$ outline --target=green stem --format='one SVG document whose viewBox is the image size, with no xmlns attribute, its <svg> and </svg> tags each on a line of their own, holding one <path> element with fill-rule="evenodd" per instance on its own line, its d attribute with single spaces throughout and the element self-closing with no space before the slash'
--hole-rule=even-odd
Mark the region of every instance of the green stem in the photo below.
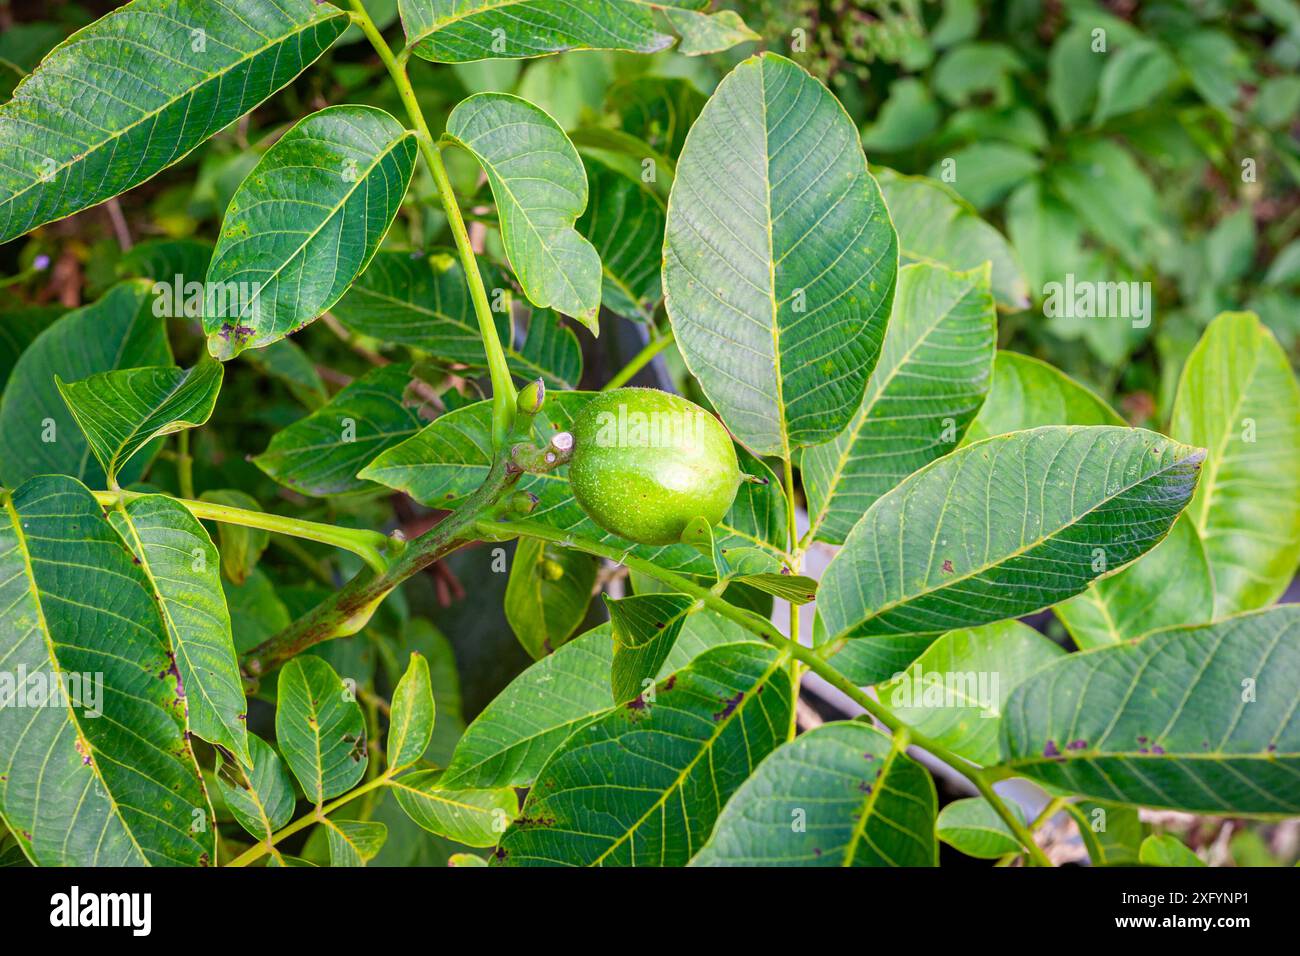
<svg viewBox="0 0 1300 956">
<path fill-rule="evenodd" d="M 173 498 L 197 518 L 258 529 L 313 541 L 347 550 L 357 555 L 373 569 L 380 571 L 388 566 L 389 560 L 384 555 L 393 548 L 394 541 L 376 531 L 348 528 L 193 499 Z M 101 505 L 109 507 L 143 497 L 141 493 L 125 491 L 96 491 L 92 493 Z"/>
<path fill-rule="evenodd" d="M 228 864 L 229 867 L 245 867 L 270 851 L 282 840 L 315 823 L 324 823 L 327 816 L 334 811 L 373 790 L 388 783 L 391 778 L 390 774 L 386 773 L 345 794 L 327 805 L 315 808 L 309 813 L 287 825 L 256 844 Z"/>
<path fill-rule="evenodd" d="M 577 536 L 535 521 L 480 521 L 477 526 L 480 533 L 488 537 L 510 534 L 534 537 L 615 561 L 667 584 L 674 589 L 699 599 L 710 609 L 748 629 L 791 656 L 846 695 L 894 733 L 906 726 L 893 712 L 835 670 L 812 649 L 791 641 L 768 620 L 729 603 L 685 576 L 662 568 L 652 562 L 606 544 Z M 994 791 L 984 772 L 930 738 L 908 728 L 912 742 L 944 762 L 968 779 L 996 811 L 1036 863 L 1045 866 L 1051 865 L 1023 823 L 1014 816 Z"/>
<path fill-rule="evenodd" d="M 514 385 L 495 325 L 486 291 L 460 208 L 439 151 L 435 144 L 405 68 L 407 53 L 396 57 L 360 1 L 349 0 L 354 19 L 372 45 L 389 73 L 416 132 L 419 148 L 433 176 L 467 280 L 486 354 L 493 395 L 493 431 L 494 449 L 501 452 L 506 447 L 512 422 L 516 396 Z"/>
<path fill-rule="evenodd" d="M 670 329 L 660 334 L 656 335 L 616 374 L 603 386 L 602 391 L 607 391 L 621 387 L 674 341 L 674 332 Z"/>
<path fill-rule="evenodd" d="M 183 498 L 192 499 L 196 498 L 193 476 L 193 461 L 189 445 L 189 433 L 188 429 L 182 429 L 178 434 L 177 466 L 180 491 Z"/>
<path fill-rule="evenodd" d="M 792 461 L 788 457 L 783 459 L 784 471 L 784 486 L 787 515 L 787 547 L 794 549 L 792 573 L 800 573 L 803 555 L 798 551 L 796 543 L 796 500 Z M 788 613 L 788 633 L 791 641 L 797 645 L 800 641 L 800 607 L 793 602 L 789 602 Z M 793 691 L 793 700 L 798 701 L 801 677 L 800 662 L 792 656 L 790 664 L 790 675 Z M 797 723 L 796 708 L 792 708 L 787 740 L 793 740 L 797 732 Z"/>
</svg>

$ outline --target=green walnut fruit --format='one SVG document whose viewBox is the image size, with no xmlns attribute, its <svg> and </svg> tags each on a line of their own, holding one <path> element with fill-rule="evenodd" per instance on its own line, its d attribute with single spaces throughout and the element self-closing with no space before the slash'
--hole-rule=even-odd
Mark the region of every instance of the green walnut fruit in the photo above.
<svg viewBox="0 0 1300 956">
<path fill-rule="evenodd" d="M 607 531 L 639 543 L 661 545 L 677 542 L 688 522 L 699 515 L 714 525 L 725 515 L 734 500 L 741 478 L 732 439 L 716 418 L 687 399 L 655 389 L 625 388 L 599 394 L 588 403 L 572 425 L 574 441 L 568 476 L 575 498 L 592 520 Z"/>
</svg>

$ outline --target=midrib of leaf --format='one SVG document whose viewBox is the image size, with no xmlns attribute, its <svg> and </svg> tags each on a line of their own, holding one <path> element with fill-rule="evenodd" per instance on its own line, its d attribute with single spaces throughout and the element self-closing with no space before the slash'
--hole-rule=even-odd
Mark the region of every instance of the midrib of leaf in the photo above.
<svg viewBox="0 0 1300 956">
<path fill-rule="evenodd" d="M 862 805 L 859 817 L 853 828 L 852 835 L 844 859 L 839 866 L 843 868 L 851 867 L 860 843 L 867 841 L 866 828 L 875 804 L 898 754 L 899 750 L 896 740 L 882 766 L 877 782 Z M 872 842 L 873 848 L 884 858 L 893 862 L 891 858 Z"/>
<path fill-rule="evenodd" d="M 776 298 L 775 258 L 773 227 L 772 178 L 772 162 L 766 81 L 766 71 L 760 68 L 759 72 L 764 141 L 764 183 L 766 194 L 766 229 L 769 253 L 768 263 L 769 281 L 768 295 L 772 311 L 773 368 L 776 390 L 776 402 L 782 450 L 781 458 L 787 462 L 791 461 L 791 456 L 783 390 L 782 354 L 780 341 L 779 304 Z M 787 488 L 786 493 L 793 495 L 793 488 Z M 787 546 L 794 547 L 795 543 L 792 539 Z"/>
<path fill-rule="evenodd" d="M 481 807 L 451 799 L 444 795 L 449 792 L 434 787 L 426 791 L 409 785 L 403 782 L 401 778 L 396 778 L 388 781 L 387 786 L 413 794 L 423 799 L 428 799 L 461 810 L 480 815 L 489 815 L 490 812 L 485 810 Z"/>
<path fill-rule="evenodd" d="M 951 314 L 956 307 L 975 286 L 973 282 L 963 288 L 950 304 L 947 309 L 907 350 L 876 389 L 870 404 L 861 406 L 858 411 L 858 424 L 850 430 L 844 452 L 840 455 L 828 485 L 828 493 L 822 507 L 810 524 L 810 534 L 817 530 L 829 512 L 835 489 L 850 458 L 854 442 L 868 421 L 870 413 L 890 384 L 917 351 L 928 341 L 930 337 Z M 873 388 L 875 383 L 869 379 L 867 389 Z"/>
<path fill-rule="evenodd" d="M 1016 558 L 1045 543 L 1053 537 L 1074 526 L 1097 510 L 1115 499 L 1125 492 L 1149 481 L 1172 468 L 1186 463 L 1191 458 L 1174 462 L 1110 493 L 1096 504 L 1077 515 L 1069 522 L 1053 529 L 1031 541 L 1022 543 L 1018 549 L 1000 557 L 991 564 L 984 564 L 965 573 L 883 605 L 873 611 L 867 619 L 874 619 L 895 608 L 951 587 Z M 949 487 L 948 496 L 939 512 L 937 526 L 946 514 L 952 490 L 956 484 L 955 480 Z M 934 549 L 938 540 L 937 535 L 932 541 L 932 550 L 926 577 L 933 565 Z M 942 458 L 926 466 L 927 469 L 943 462 Z M 988 441 L 995 440 L 998 436 L 992 436 Z M 916 477 L 925 468 L 911 476 Z M 993 473 L 990 469 L 990 480 Z M 1076 472 L 1075 481 L 1079 478 Z"/>
<path fill-rule="evenodd" d="M 759 696 L 758 692 L 786 662 L 786 654 L 777 654 L 767 669 L 752 683 L 751 688 L 729 714 L 717 721 L 713 731 L 700 747 L 698 752 L 676 776 L 672 782 L 644 813 L 635 821 L 604 851 L 592 861 L 591 866 L 599 865 L 615 850 L 631 837 L 650 816 L 664 806 L 671 794 L 680 793 L 683 784 L 697 764 L 707 755 L 711 755 L 713 748 L 722 733 L 737 716 L 741 714 L 751 701 Z M 690 835 L 688 826 L 686 834 L 689 845 Z M 745 747 L 748 754 L 748 741 Z"/>
<path fill-rule="evenodd" d="M 203 79 L 150 112 L 121 128 L 57 168 L 52 175 L 57 175 L 81 162 L 110 143 L 156 117 L 187 97 L 193 98 L 198 91 L 215 80 L 220 81 L 229 73 L 250 60 L 258 57 L 275 47 L 287 44 L 289 40 L 328 21 L 322 18 L 303 25 L 301 29 L 295 30 L 245 55 L 219 71 L 204 75 Z M 37 179 L 0 202 L 0 210 L 12 203 L 35 187 L 46 184 L 47 180 Z M 13 92 L 15 100 L 26 80 Z M 61 47 L 77 36 L 73 34 Z M 338 16 L 347 16 L 343 11 L 338 11 Z"/>
<path fill-rule="evenodd" d="M 62 679 L 62 671 L 54 651 L 54 642 L 46 619 L 40 590 L 36 582 L 25 532 L 10 495 L 6 493 L 3 497 L 6 516 L 14 528 L 16 545 L 22 556 L 25 573 L 36 610 L 39 629 L 44 640 L 53 673 Z M 112 807 L 114 815 L 139 855 L 141 861 L 147 863 L 148 858 L 122 812 L 115 796 L 100 773 L 97 757 L 92 756 L 89 766 L 94 777 Z M 76 729 L 78 739 L 90 754 L 97 754 L 82 730 L 73 708 L 67 706 L 64 710 L 65 719 Z M 38 800 L 34 807 L 34 817 L 39 807 L 39 784 L 38 780 Z M 48 754 L 40 776 L 42 780 L 48 761 Z M 19 844 L 27 854 L 26 843 L 20 840 Z M 83 789 L 82 802 L 86 793 Z"/>
<path fill-rule="evenodd" d="M 298 247 L 285 257 L 282 263 L 261 281 L 262 287 L 280 278 L 281 273 L 286 269 L 301 255 L 308 244 L 313 241 L 335 217 L 361 186 L 366 183 L 370 175 L 377 166 L 409 138 L 414 138 L 416 134 L 409 130 L 404 130 L 402 134 L 392 140 L 390 144 L 382 150 L 357 178 L 334 206 L 329 208 L 329 212 L 314 229 L 310 230 Z M 254 305 L 260 297 L 260 291 L 259 296 L 253 297 L 248 302 L 234 318 L 238 321 L 243 319 L 248 309 Z M 335 266 L 337 274 L 338 254 L 335 258 Z"/>
</svg>

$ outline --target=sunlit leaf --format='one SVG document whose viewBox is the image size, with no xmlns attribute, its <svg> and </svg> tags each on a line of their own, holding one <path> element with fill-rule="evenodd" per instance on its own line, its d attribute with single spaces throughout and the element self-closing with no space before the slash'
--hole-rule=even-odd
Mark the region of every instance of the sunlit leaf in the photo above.
<svg viewBox="0 0 1300 956">
<path fill-rule="evenodd" d="M 351 689 L 323 659 L 310 655 L 301 655 L 289 661 L 280 671 L 275 725 L 277 741 L 285 759 L 308 799 L 318 805 L 352 788 L 363 776 L 367 762 L 366 739 L 364 717 Z"/>
</svg>

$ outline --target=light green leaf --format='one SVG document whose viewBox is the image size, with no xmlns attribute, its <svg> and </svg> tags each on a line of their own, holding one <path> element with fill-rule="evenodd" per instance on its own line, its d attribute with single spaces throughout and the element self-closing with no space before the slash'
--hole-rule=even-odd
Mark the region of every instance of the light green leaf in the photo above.
<svg viewBox="0 0 1300 956">
<path fill-rule="evenodd" d="M 372 480 L 407 493 L 424 503 L 445 509 L 468 497 L 486 478 L 491 462 L 491 402 L 479 402 L 442 416 L 412 438 L 386 451 L 360 473 L 359 478 Z M 634 545 L 595 526 L 573 498 L 567 479 L 566 467 L 544 475 L 523 475 L 517 487 L 538 496 L 539 502 L 530 517 L 596 540 L 609 541 L 665 567 L 696 574 L 713 574 L 713 562 L 690 546 L 679 544 L 661 547 Z M 741 470 L 765 479 L 767 483 L 742 482 L 730 511 L 714 529 L 719 545 L 726 548 L 757 547 L 776 555 L 785 543 L 785 506 L 778 482 L 763 462 L 742 455 Z M 548 441 L 555 432 L 571 429 L 574 419 L 595 392 L 559 392 L 548 394 L 545 416 L 539 416 L 536 425 L 539 441 Z"/>
<path fill-rule="evenodd" d="M 1048 171 L 1048 178 L 1055 190 L 1073 209 L 1095 237 L 1120 253 L 1131 266 L 1139 268 L 1149 260 L 1156 246 L 1152 238 L 1159 230 L 1160 212 L 1155 190 L 1144 171 L 1123 147 L 1107 139 L 1078 140 L 1068 147 L 1065 160 L 1054 163 Z"/>
<path fill-rule="evenodd" d="M 547 113 L 519 97 L 486 92 L 468 97 L 456 106 L 448 118 L 444 138 L 467 149 L 482 165 L 496 202 L 503 243 L 514 273 L 531 303 L 572 316 L 598 335 L 597 315 L 601 294 L 601 262 L 595 248 L 573 226 L 588 204 L 586 175 L 578 154 L 561 127 Z"/>
<path fill-rule="evenodd" d="M 897 241 L 879 190 L 867 170 L 854 125 L 834 96 L 792 61 L 766 53 L 746 60 L 721 82 L 688 135 L 673 184 L 666 225 L 663 280 L 668 312 L 682 355 L 735 437 L 754 454 L 790 456 L 793 448 L 828 441 L 851 420 L 879 354 L 892 299 L 897 268 Z"/>
<path fill-rule="evenodd" d="M 1153 835 L 1143 840 L 1140 848 L 1139 859 L 1142 864 L 1149 866 L 1172 867 L 1203 867 L 1207 866 L 1197 855 L 1177 838 L 1171 835 Z"/>
<path fill-rule="evenodd" d="M 66 314 L 44 330 L 17 360 L 0 404 L 0 482 L 13 488 L 35 474 L 68 474 L 96 488 L 104 487 L 106 477 L 62 398 L 55 377 L 72 382 L 113 369 L 169 364 L 172 359 L 162 320 L 152 314 L 149 281 L 133 280 L 114 285 L 99 301 Z M 131 461 L 118 475 L 123 486 L 139 479 L 152 454 L 144 454 Z"/>
<path fill-rule="evenodd" d="M 939 860 L 935 836 L 936 792 L 930 774 L 896 747 L 886 734 L 856 721 L 825 724 L 776 749 L 738 789 L 724 809 L 710 839 L 691 864 L 704 866 L 935 866 Z"/>
<path fill-rule="evenodd" d="M 942 97 L 957 106 L 969 105 L 981 94 L 991 95 L 994 105 L 1005 106 L 1011 97 L 1010 76 L 1025 69 L 1024 63 L 1018 54 L 1005 44 L 984 42 L 969 42 L 947 51 L 936 66 L 932 78 L 932 85 Z"/>
<path fill-rule="evenodd" d="M 466 731 L 446 772 L 446 782 L 452 787 L 483 788 L 530 785 L 549 756 L 572 732 L 614 706 L 610 678 L 615 644 L 608 622 L 590 630 L 529 667 L 488 704 Z M 732 621 L 704 611 L 689 615 L 658 675 L 662 678 L 680 668 L 707 649 L 725 644 L 750 640 L 753 636 Z"/>
<path fill-rule="evenodd" d="M 738 13 L 732 10 L 723 10 L 713 14 L 709 14 L 690 9 L 683 5 L 680 9 L 671 5 L 665 6 L 663 11 L 668 21 L 681 38 L 677 52 L 690 56 L 726 51 L 738 44 L 762 39 L 747 26 Z"/>
<path fill-rule="evenodd" d="M 450 250 L 437 250 L 428 255 L 382 250 L 334 308 L 332 313 L 350 330 L 389 343 L 411 346 L 446 361 L 461 363 L 480 370 L 487 365 L 476 317 L 461 264 Z M 582 356 L 576 335 L 549 310 L 531 311 L 526 339 L 519 345 L 514 340 L 510 304 L 516 293 L 500 268 L 490 262 L 480 261 L 480 271 L 494 309 L 493 316 L 511 372 L 526 380 L 542 377 L 550 388 L 575 389 L 582 372 Z"/>
<path fill-rule="evenodd" d="M 925 141 L 939 127 L 943 114 L 926 83 L 915 77 L 904 77 L 891 82 L 888 97 L 880 108 L 875 118 L 862 132 L 863 149 L 874 152 L 897 152 L 909 149 Z M 886 170 L 877 170 L 877 178 L 892 210 L 894 205 L 890 200 L 885 182 L 879 173 Z M 900 234 L 900 248 L 906 244 Z"/>
<path fill-rule="evenodd" d="M 1093 126 L 1100 126 L 1108 120 L 1146 107 L 1162 94 L 1177 74 L 1178 68 L 1173 59 L 1159 44 L 1146 39 L 1126 46 L 1107 58 L 1100 76 L 1097 101 L 1092 120 Z"/>
<path fill-rule="evenodd" d="M 387 828 L 383 823 L 327 818 L 321 822 L 327 833 L 331 867 L 363 867 L 378 854 L 387 838 Z"/>
<path fill-rule="evenodd" d="M 636 698 L 573 733 L 540 771 L 519 818 L 503 836 L 497 858 L 508 865 L 683 865 L 707 839 L 721 808 L 744 779 L 785 737 L 790 721 L 791 691 L 786 663 L 774 650 L 760 644 L 736 644 L 709 650 L 656 686 L 653 705 Z"/>
<path fill-rule="evenodd" d="M 1095 99 L 1102 70 L 1108 61 L 1106 54 L 1094 50 L 1093 26 L 1085 22 L 1078 22 L 1073 24 L 1056 38 L 1048 55 L 1046 97 L 1059 125 L 1068 129 L 1086 116 Z"/>
<path fill-rule="evenodd" d="M 1251 313 L 1223 313 L 1209 326 L 1185 365 L 1176 395 L 1170 433 L 1181 440 L 1193 441 L 1209 449 L 1204 478 L 1188 511 L 1202 537 L 1215 582 L 1215 617 L 1269 605 L 1285 591 L 1300 560 L 1300 390 L 1287 357 L 1270 331 Z"/>
<path fill-rule="evenodd" d="M 465 867 L 473 868 L 489 866 L 488 862 L 482 857 L 474 854 L 466 853 L 457 853 L 451 855 L 448 860 L 447 866 L 456 868 Z"/>
<path fill-rule="evenodd" d="M 660 12 L 682 36 L 681 52 L 688 55 L 725 50 L 736 43 L 756 38 L 731 10 L 710 17 L 698 11 L 708 8 L 708 0 L 667 0 L 661 4 L 642 0 L 586 0 L 580 5 L 543 0 L 398 0 L 408 43 L 417 55 L 434 62 L 459 63 L 492 58 L 526 58 L 574 50 L 618 50 L 651 54 L 673 45 L 673 37 L 660 29 L 655 15 Z"/>
<path fill-rule="evenodd" d="M 599 562 L 588 554 L 556 546 L 538 539 L 520 539 L 513 556 L 505 595 L 504 610 L 507 621 L 524 648 L 535 659 L 540 659 L 565 643 L 582 623 L 591 600 Z"/>
<path fill-rule="evenodd" d="M 1016 253 L 1003 235 L 983 220 L 967 202 L 941 182 L 923 177 L 902 175 L 890 169 L 878 168 L 875 173 L 898 233 L 899 253 L 901 262 L 940 264 L 959 270 L 973 269 L 986 261 L 991 263 L 993 293 L 1000 309 L 1017 311 L 1029 305 L 1030 291 Z"/>
<path fill-rule="evenodd" d="M 966 855 L 981 859 L 996 859 L 1007 854 L 1020 852 L 1022 847 L 1005 823 L 982 796 L 957 800 L 947 805 L 939 812 L 935 827 L 936 837 Z M 1024 814 L 1019 805 L 1012 801 L 1005 801 L 1009 809 L 1025 824 Z"/>
<path fill-rule="evenodd" d="M 638 698 L 646 702 L 642 696 L 660 671 L 696 601 L 687 595 L 674 593 L 651 593 L 634 595 L 618 600 L 604 599 L 610 618 L 610 627 L 614 640 L 614 649 L 611 676 L 613 699 L 618 704 Z"/>
<path fill-rule="evenodd" d="M 265 530 L 223 521 L 216 523 L 220 545 L 219 550 L 222 568 L 227 579 L 235 585 L 242 585 L 254 571 L 270 540 L 270 533 Z M 200 496 L 201 501 L 248 511 L 259 512 L 263 510 L 258 502 L 248 493 L 234 489 L 212 489 L 203 492 Z"/>
<path fill-rule="evenodd" d="M 129 458 L 150 442 L 165 435 L 204 424 L 213 412 L 223 377 L 223 365 L 206 358 L 190 369 L 157 366 L 104 372 L 67 384 L 56 374 L 55 383 L 106 474 L 109 488 L 117 488 L 117 473 Z"/>
<path fill-rule="evenodd" d="M 1011 771 L 1075 793 L 1121 803 L 1176 809 L 1197 813 L 1295 815 L 1300 805 L 1294 781 L 1300 769 L 1300 726 L 1294 689 L 1300 674 L 1300 605 L 1282 605 L 1207 625 L 1158 631 L 1139 641 L 1072 655 L 1037 673 L 1013 692 L 1003 722 L 1003 762 Z"/>
<path fill-rule="evenodd" d="M 583 157 L 591 195 L 586 209 L 576 227 L 596 248 L 602 263 L 602 305 L 620 316 L 649 322 L 661 295 L 660 260 L 666 212 L 663 201 L 646 185 L 591 157 Z"/>
<path fill-rule="evenodd" d="M 332 306 L 365 269 L 397 213 L 413 171 L 417 148 L 415 136 L 386 112 L 372 107 L 347 105 L 326 108 L 299 121 L 264 154 L 228 205 L 206 280 L 207 295 L 203 318 L 210 353 L 224 361 L 246 349 L 267 346 L 306 325 Z"/>
<path fill-rule="evenodd" d="M 462 790 L 444 788 L 441 784 L 441 771 L 418 771 L 390 781 L 388 786 L 392 788 L 402 809 L 419 825 L 430 832 L 468 846 L 481 847 L 494 846 L 505 828 L 519 813 L 518 795 L 511 788 Z"/>
<path fill-rule="evenodd" d="M 277 740 L 285 759 L 308 799 L 317 805 L 350 789 L 360 781 L 365 772 L 367 757 L 364 718 L 351 690 L 325 660 L 312 655 L 301 655 L 290 660 L 280 671 L 275 722 Z"/>
<path fill-rule="evenodd" d="M 998 202 L 1042 167 L 1042 160 L 1032 152 L 1018 146 L 996 141 L 974 143 L 937 162 L 929 174 L 936 179 L 944 173 L 943 163 L 951 162 L 953 173 L 952 184 L 954 189 L 977 210 L 983 210 Z"/>
<path fill-rule="evenodd" d="M 289 82 L 336 40 L 348 25 L 348 15 L 330 5 L 286 4 L 273 0 L 237 0 L 228 4 L 205 0 L 134 0 L 77 32 L 54 49 L 15 90 L 13 99 L 0 107 L 0 221 L 0 243 L 108 199 L 144 181 L 175 162 Z"/>
<path fill-rule="evenodd" d="M 818 604 L 828 635 L 834 638 L 933 634 L 1028 614 L 1079 593 L 1097 575 L 1095 550 L 1101 549 L 1109 569 L 1129 563 L 1159 542 L 1192 496 L 1205 452 L 1143 430 L 1097 426 L 1089 427 L 1046 427 L 987 439 L 934 462 L 876 501 L 855 527 L 823 575 Z"/>
<path fill-rule="evenodd" d="M 424 757 L 439 766 L 446 766 L 450 761 L 456 746 L 465 730 L 459 674 L 454 652 L 449 640 L 425 618 L 418 617 L 412 619 L 405 627 L 402 646 L 422 655 L 428 664 L 431 688 L 434 698 L 436 718 L 430 743 Z M 391 674 L 399 662 L 394 660 L 390 666 Z"/>
<path fill-rule="evenodd" d="M 1144 826 L 1140 818 L 1138 809 L 1104 801 L 1081 800 L 1068 803 L 1064 809 L 1074 820 L 1093 866 L 1129 866 L 1138 863 L 1140 844 L 1144 836 Z"/>
<path fill-rule="evenodd" d="M 173 678 L 180 688 L 189 730 L 206 741 L 226 747 L 247 766 L 251 762 L 247 740 L 247 705 L 232 639 L 230 619 L 220 579 L 217 550 L 201 524 L 182 504 L 164 495 L 144 495 L 109 513 L 109 519 L 145 573 L 165 625 L 175 666 Z"/>
<path fill-rule="evenodd" d="M 390 720 L 387 742 L 387 763 L 390 771 L 412 765 L 422 757 L 429 745 L 435 724 L 435 705 L 428 662 L 418 653 L 412 653 L 407 671 L 398 683 L 392 695 Z"/>
<path fill-rule="evenodd" d="M 215 848 L 208 804 L 185 730 L 184 701 L 171 674 L 170 642 L 147 578 L 84 485 L 66 476 L 40 476 L 0 498 L 0 653 L 9 679 L 3 693 L 41 706 L 0 706 L 0 813 L 27 857 L 36 864 L 56 866 L 197 865 L 214 863 Z M 50 699 L 47 683 L 58 674 L 64 692 Z"/>
<path fill-rule="evenodd" d="M 996 343 L 996 318 L 987 265 L 959 274 L 941 266 L 917 264 L 900 269 L 892 316 L 879 361 L 859 408 L 846 429 L 829 442 L 807 449 L 799 459 L 813 526 L 817 539 L 840 544 L 872 503 L 915 471 L 952 450 L 977 412 L 989 386 Z"/>
<path fill-rule="evenodd" d="M 1173 626 L 1207 623 L 1213 617 L 1214 582 L 1203 545 L 1190 515 L 1184 514 L 1175 523 L 1169 535 L 1149 553 L 1116 573 L 1096 580 L 1081 594 L 1055 607 L 1054 611 L 1064 624 L 1078 646 L 1084 650 L 1135 639 L 1155 630 Z"/>
<path fill-rule="evenodd" d="M 1194 88 L 1206 102 L 1224 111 L 1230 111 L 1242 96 L 1242 85 L 1257 83 L 1251 62 L 1251 54 L 1241 48 L 1227 32 L 1211 29 L 1175 31 L 1171 39 L 1175 54 L 1180 64 L 1186 71 Z"/>
<path fill-rule="evenodd" d="M 1025 624 L 1012 620 L 946 633 L 928 646 L 902 674 L 896 674 L 876 688 L 880 700 L 892 709 L 900 721 L 976 764 L 987 765 L 998 762 L 999 730 L 1003 708 L 1013 689 L 1031 674 L 1065 654 L 1059 646 Z M 851 650 L 862 642 L 855 642 L 831 659 L 835 666 L 856 682 L 868 674 L 854 675 L 852 666 L 841 667 L 841 658 L 847 657 L 852 665 Z"/>
<path fill-rule="evenodd" d="M 992 385 L 988 395 L 965 435 L 964 445 L 993 436 L 1050 425 L 1125 425 L 1124 420 L 1097 395 L 1052 366 L 1032 357 L 1013 352 L 999 351 L 994 360 Z"/>
<path fill-rule="evenodd" d="M 343 388 L 326 405 L 274 435 L 265 452 L 251 459 L 261 470 L 281 484 L 306 495 L 321 496 L 359 491 L 372 486 L 354 476 L 380 453 L 417 433 L 424 423 L 414 403 L 407 400 L 406 389 L 412 383 L 410 365 L 392 364 L 373 369 Z"/>
<path fill-rule="evenodd" d="M 272 746 L 253 734 L 248 734 L 248 743 L 251 756 L 251 770 L 224 760 L 219 761 L 217 781 L 222 797 L 237 822 L 258 841 L 266 839 L 289 822 L 292 817 L 295 804 L 295 794 L 288 770 Z"/>
<path fill-rule="evenodd" d="M 744 584 L 780 598 L 796 605 L 803 605 L 815 600 L 818 581 L 803 575 L 784 574 L 779 572 L 762 572 L 760 573 L 739 575 L 732 579 L 735 583 Z"/>
</svg>

